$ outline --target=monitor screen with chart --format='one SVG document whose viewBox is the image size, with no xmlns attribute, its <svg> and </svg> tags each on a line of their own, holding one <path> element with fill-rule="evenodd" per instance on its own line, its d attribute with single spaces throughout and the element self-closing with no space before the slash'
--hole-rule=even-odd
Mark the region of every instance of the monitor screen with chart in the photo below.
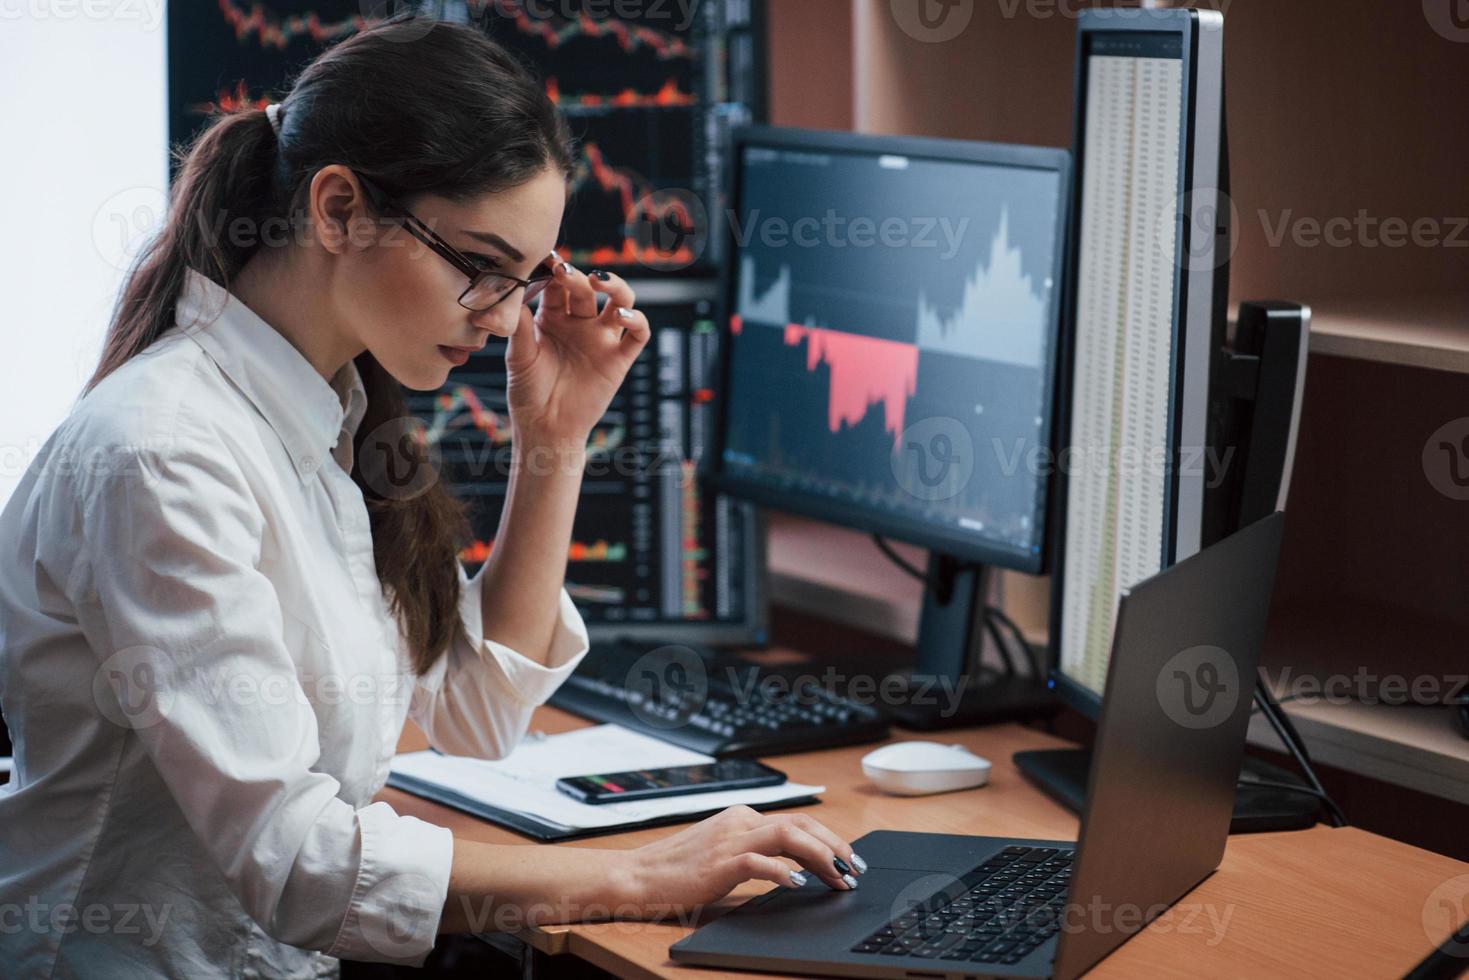
<svg viewBox="0 0 1469 980">
<path fill-rule="evenodd" d="M 730 126 L 761 120 L 766 109 L 763 0 L 703 0 L 697 3 L 617 4 L 595 0 L 237 0 L 197 0 L 167 5 L 170 140 L 185 144 L 215 111 L 265 106 L 285 95 L 289 81 L 318 53 L 389 15 L 404 11 L 450 23 L 474 24 L 535 71 L 568 123 L 576 145 L 572 190 L 562 237 L 563 252 L 575 264 L 641 274 L 713 276 L 718 264 L 717 248 L 706 247 L 718 216 L 715 192 L 722 182 L 720 142 Z"/>
<path fill-rule="evenodd" d="M 728 340 L 717 468 L 723 483 L 761 502 L 1011 568 L 1035 570 L 1042 565 L 1049 466 L 1051 407 L 1067 182 L 1065 151 L 929 140 L 908 140 L 755 128 L 739 138 L 730 233 L 735 245 L 730 267 Z"/>
</svg>

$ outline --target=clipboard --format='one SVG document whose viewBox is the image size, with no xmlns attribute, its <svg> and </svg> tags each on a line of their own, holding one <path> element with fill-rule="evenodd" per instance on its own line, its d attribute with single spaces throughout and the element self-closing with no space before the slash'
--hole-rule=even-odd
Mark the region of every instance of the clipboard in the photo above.
<svg viewBox="0 0 1469 980">
<path fill-rule="evenodd" d="M 395 756 L 386 785 L 467 813 L 542 842 L 562 841 L 696 821 L 736 804 L 767 810 L 818 803 L 825 786 L 788 782 L 774 786 L 719 790 L 646 800 L 622 801 L 592 805 L 573 799 L 555 788 L 559 778 L 632 770 L 707 764 L 714 758 L 614 724 L 603 724 L 547 736 L 538 732 L 528 734 L 513 751 L 499 760 L 448 755 L 431 750 Z"/>
<path fill-rule="evenodd" d="M 705 810 L 604 827 L 584 828 L 571 828 L 528 814 L 497 807 L 471 798 L 453 790 L 408 776 L 391 773 L 387 785 L 419 797 L 459 810 L 543 843 L 550 843 L 616 834 L 657 827 L 696 822 L 721 811 L 723 806 Z M 765 811 L 819 803 L 820 799 L 812 794 L 775 802 L 747 804 L 754 810 Z"/>
</svg>

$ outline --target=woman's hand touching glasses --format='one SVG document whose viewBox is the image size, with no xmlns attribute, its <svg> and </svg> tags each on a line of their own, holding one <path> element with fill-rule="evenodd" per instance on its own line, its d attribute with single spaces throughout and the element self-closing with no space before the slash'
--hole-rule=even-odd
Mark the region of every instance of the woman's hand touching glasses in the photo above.
<svg viewBox="0 0 1469 980">
<path fill-rule="evenodd" d="M 507 398 L 517 441 L 583 442 L 602 417 L 630 368 L 652 335 L 646 316 L 634 309 L 635 293 L 623 279 L 606 271 L 586 274 L 567 263 L 556 261 L 554 279 L 546 286 L 537 308 L 524 307 L 507 352 Z M 600 295 L 608 298 L 599 310 Z"/>
</svg>

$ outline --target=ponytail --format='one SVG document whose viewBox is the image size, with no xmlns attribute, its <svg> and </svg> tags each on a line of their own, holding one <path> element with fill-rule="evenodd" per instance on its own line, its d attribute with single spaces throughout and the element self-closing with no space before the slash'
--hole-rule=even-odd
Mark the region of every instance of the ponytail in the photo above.
<svg viewBox="0 0 1469 980">
<path fill-rule="evenodd" d="M 132 357 L 145 349 L 173 324 L 174 308 L 190 267 L 227 288 L 252 251 L 233 242 L 224 232 L 227 222 L 241 216 L 263 221 L 270 206 L 276 140 L 264 110 L 248 109 L 223 115 L 197 136 L 190 147 L 172 153 L 178 171 L 170 195 L 168 220 L 159 234 L 144 247 L 119 296 L 97 368 L 83 389 L 87 392 Z"/>
</svg>

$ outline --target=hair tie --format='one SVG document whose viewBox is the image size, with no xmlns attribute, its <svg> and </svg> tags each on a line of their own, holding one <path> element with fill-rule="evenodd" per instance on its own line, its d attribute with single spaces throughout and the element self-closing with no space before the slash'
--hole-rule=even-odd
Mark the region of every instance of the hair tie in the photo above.
<svg viewBox="0 0 1469 980">
<path fill-rule="evenodd" d="M 279 139 L 281 134 L 281 125 L 279 117 L 281 108 L 281 103 L 272 103 L 265 108 L 265 112 L 268 120 L 277 139 Z"/>
</svg>

